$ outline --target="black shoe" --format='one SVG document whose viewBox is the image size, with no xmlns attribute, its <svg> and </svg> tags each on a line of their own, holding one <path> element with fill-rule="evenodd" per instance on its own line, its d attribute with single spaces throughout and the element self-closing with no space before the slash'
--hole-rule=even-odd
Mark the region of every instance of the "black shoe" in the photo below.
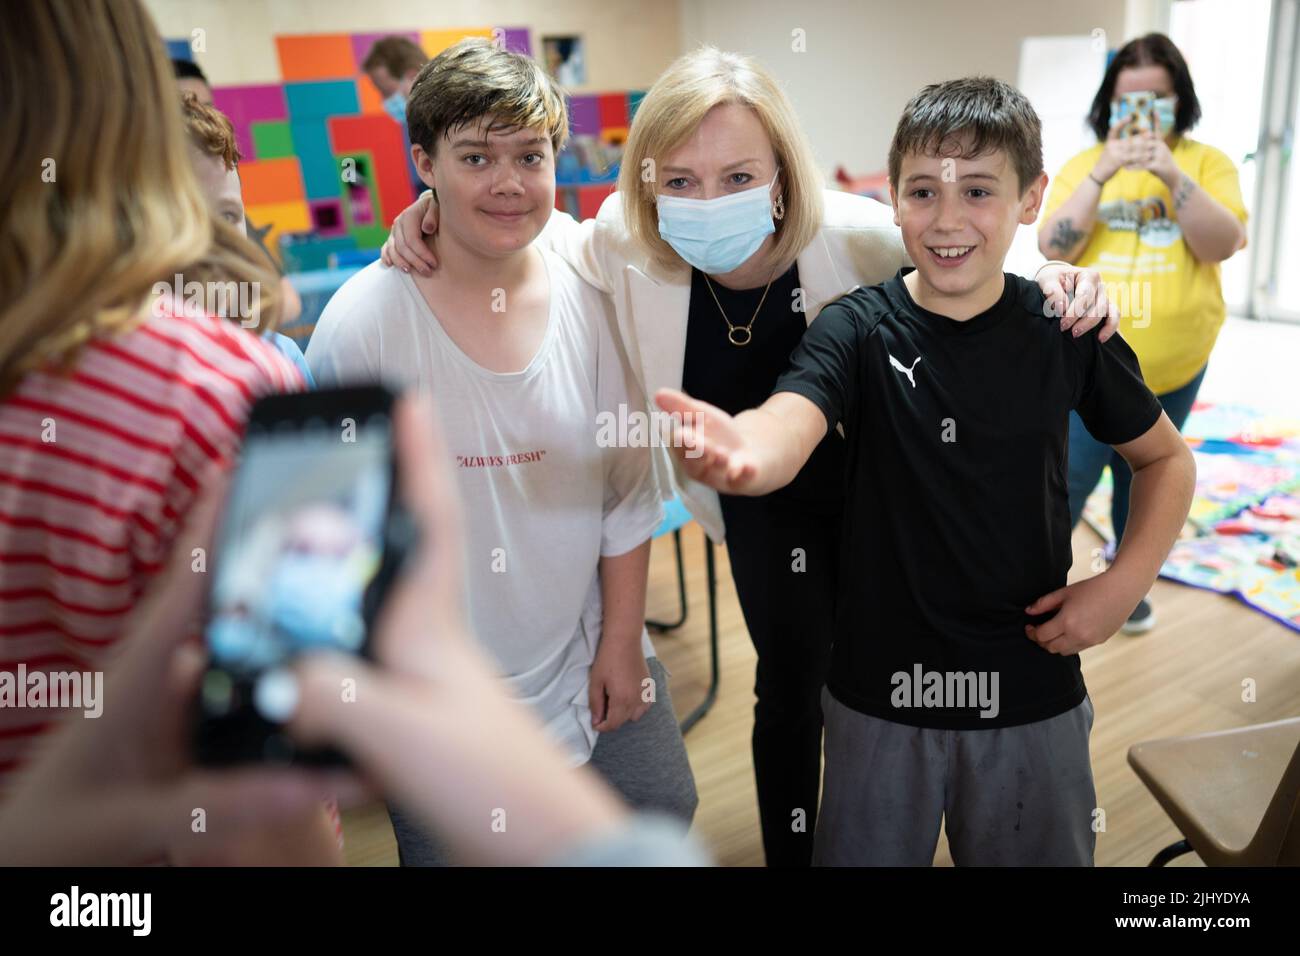
<svg viewBox="0 0 1300 956">
<path fill-rule="evenodd" d="M 1144 598 L 1139 603 L 1122 626 L 1123 633 L 1130 635 L 1139 635 L 1148 632 L 1155 626 L 1156 618 L 1152 605 L 1148 599 Z"/>
</svg>

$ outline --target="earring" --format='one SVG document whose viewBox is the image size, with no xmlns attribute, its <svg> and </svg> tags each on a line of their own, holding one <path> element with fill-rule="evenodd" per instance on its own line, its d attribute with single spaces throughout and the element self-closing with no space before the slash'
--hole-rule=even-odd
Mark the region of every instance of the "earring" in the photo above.
<svg viewBox="0 0 1300 956">
<path fill-rule="evenodd" d="M 783 220 L 785 213 L 785 211 L 783 195 L 779 195 L 776 200 L 774 206 L 773 215 L 776 220 Z"/>
</svg>

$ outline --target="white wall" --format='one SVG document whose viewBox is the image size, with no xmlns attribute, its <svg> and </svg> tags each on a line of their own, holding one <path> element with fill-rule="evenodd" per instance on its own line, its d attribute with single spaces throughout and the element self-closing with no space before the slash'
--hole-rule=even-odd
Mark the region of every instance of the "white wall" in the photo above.
<svg viewBox="0 0 1300 956">
<path fill-rule="evenodd" d="M 954 0 L 806 0 L 798 4 L 786 0 L 682 0 L 682 42 L 685 50 L 704 42 L 757 55 L 783 82 L 811 138 L 820 163 L 828 171 L 843 163 L 852 174 L 882 171 L 895 122 L 908 98 L 927 83 L 981 72 L 1016 84 L 1021 41 L 1030 36 L 1089 35 L 1095 27 L 1105 31 L 1109 48 L 1121 43 L 1127 11 L 1126 0 L 992 0 L 986 3 Z M 807 53 L 792 52 L 791 36 L 796 27 L 805 31 Z"/>
<path fill-rule="evenodd" d="M 539 53 L 542 34 L 577 35 L 585 37 L 588 83 L 575 91 L 644 89 L 679 52 L 680 33 L 677 3 L 670 0 L 652 5 L 636 0 L 433 0 L 429 2 L 407 0 L 143 0 L 164 37 L 188 38 L 194 28 L 204 28 L 207 50 L 195 58 L 216 86 L 276 82 L 281 78 L 273 37 L 279 34 L 354 33 L 484 26 L 525 27 L 531 30 L 534 55 Z"/>
<path fill-rule="evenodd" d="M 1016 83 L 1021 40 L 1028 36 L 1089 35 L 1095 27 L 1106 31 L 1108 47 L 1117 47 L 1127 29 L 1155 28 L 1171 0 L 905 0 L 661 0 L 655 4 L 639 0 L 372 0 L 144 0 L 165 37 L 185 37 L 197 26 L 206 30 L 207 52 L 196 57 L 216 85 L 269 82 L 280 79 L 273 38 L 276 34 L 373 31 L 487 25 L 530 27 L 536 51 L 543 33 L 573 33 L 586 37 L 587 90 L 646 88 L 675 56 L 704 42 L 757 55 L 785 83 L 826 170 L 842 163 L 855 173 L 881 170 L 894 123 L 906 100 L 925 83 L 982 72 Z M 805 31 L 807 53 L 791 52 L 791 36 L 796 27 Z"/>
</svg>

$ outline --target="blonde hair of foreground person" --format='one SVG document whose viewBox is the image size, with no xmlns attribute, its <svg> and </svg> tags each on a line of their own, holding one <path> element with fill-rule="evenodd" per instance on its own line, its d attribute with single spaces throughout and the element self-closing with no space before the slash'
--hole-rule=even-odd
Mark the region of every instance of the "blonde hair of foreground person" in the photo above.
<svg viewBox="0 0 1300 956">
<path fill-rule="evenodd" d="M 707 113 L 717 105 L 735 103 L 752 108 L 769 137 L 777 164 L 785 210 L 783 218 L 775 222 L 776 231 L 772 257 L 778 272 L 790 265 L 813 240 L 822 224 L 824 185 L 810 144 L 797 119 L 792 104 L 773 75 L 753 57 L 705 46 L 680 57 L 657 79 L 639 105 L 629 133 L 618 182 L 626 225 L 633 239 L 667 269 L 682 268 L 682 260 L 659 233 L 656 199 L 658 180 L 655 166 L 693 134 Z"/>
<path fill-rule="evenodd" d="M 27 372 L 49 365 L 70 368 L 84 344 L 99 337 L 120 335 L 146 320 L 154 283 L 173 285 L 175 279 L 256 283 L 259 308 L 249 327 L 258 333 L 274 329 L 278 319 L 278 276 L 260 264 L 257 247 L 236 228 L 211 216 L 190 164 L 178 103 L 179 95 L 160 36 L 139 0 L 12 0 L 6 4 L 4 29 L 0 31 L 0 89 L 6 90 L 6 105 L 0 113 L 0 167 L 8 171 L 7 187 L 0 194 L 0 397 L 10 392 Z"/>
</svg>

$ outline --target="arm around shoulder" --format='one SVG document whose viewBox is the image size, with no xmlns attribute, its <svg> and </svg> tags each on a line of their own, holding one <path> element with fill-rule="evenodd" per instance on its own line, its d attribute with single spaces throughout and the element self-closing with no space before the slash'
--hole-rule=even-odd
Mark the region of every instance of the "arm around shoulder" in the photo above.
<svg viewBox="0 0 1300 956">
<path fill-rule="evenodd" d="M 612 293 L 612 269 L 608 261 L 609 225 L 599 217 L 578 221 L 569 214 L 557 209 L 551 215 L 538 240 L 558 254 L 589 284 L 606 294 Z M 606 199 L 601 211 L 605 214 L 605 204 L 620 202 L 616 192 Z"/>
</svg>

